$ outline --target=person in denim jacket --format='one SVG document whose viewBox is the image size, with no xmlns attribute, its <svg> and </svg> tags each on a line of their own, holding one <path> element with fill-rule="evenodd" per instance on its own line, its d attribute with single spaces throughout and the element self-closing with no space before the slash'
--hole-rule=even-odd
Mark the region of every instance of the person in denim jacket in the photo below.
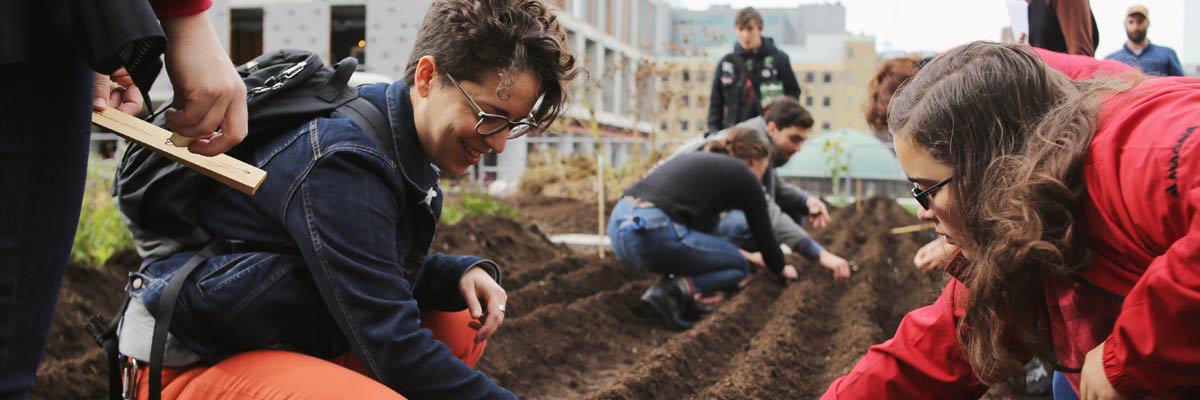
<svg viewBox="0 0 1200 400">
<path fill-rule="evenodd" d="M 547 128 L 567 103 L 562 84 L 576 75 L 575 61 L 552 11 L 537 0 L 440 0 L 433 3 L 421 25 L 403 82 L 362 86 L 359 93 L 388 116 L 396 154 L 386 154 L 376 140 L 339 113 L 316 119 L 252 148 L 252 162 L 269 176 L 255 196 L 225 190 L 199 208 L 202 227 L 217 238 L 253 243 L 210 259 L 187 278 L 171 328 L 175 349 L 194 356 L 178 358 L 173 373 L 206 367 L 188 384 L 183 397 L 225 397 L 268 392 L 282 398 L 292 394 L 349 398 L 393 397 L 462 399 L 515 397 L 468 365 L 479 358 L 483 342 L 501 326 L 507 301 L 496 263 L 476 257 L 428 253 L 444 201 L 437 177 L 462 175 L 485 154 L 503 152 L 507 140 Z M 165 282 L 191 255 L 190 251 L 155 261 L 131 285 L 133 296 L 153 311 Z M 447 348 L 426 329 L 430 313 L 468 310 L 472 328 L 466 350 Z M 122 332 L 121 352 L 139 359 L 139 345 Z M 240 375 L 227 372 L 242 364 L 257 366 Z M 175 391 L 164 373 L 164 395 Z M 206 375 L 225 374 L 199 384 Z M 304 368 L 314 368 L 321 372 L 305 375 Z"/>
</svg>

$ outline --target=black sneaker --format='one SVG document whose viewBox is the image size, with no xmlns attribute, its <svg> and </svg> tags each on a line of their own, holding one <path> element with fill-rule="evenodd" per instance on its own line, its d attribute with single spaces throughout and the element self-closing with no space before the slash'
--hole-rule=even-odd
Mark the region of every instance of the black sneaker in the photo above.
<svg viewBox="0 0 1200 400">
<path fill-rule="evenodd" d="M 717 307 L 714 305 L 707 305 L 699 303 L 693 299 L 690 299 L 685 302 L 685 306 L 682 315 L 683 318 L 688 321 L 697 322 L 702 319 L 707 315 L 715 311 Z"/>
<path fill-rule="evenodd" d="M 656 312 L 667 324 L 671 328 L 675 330 L 685 330 L 691 328 L 693 323 L 683 318 L 682 314 L 683 300 L 690 300 L 690 290 L 683 289 L 680 284 L 686 285 L 686 282 L 679 282 L 679 279 L 660 281 L 648 289 L 641 297 L 641 302 Z"/>
</svg>

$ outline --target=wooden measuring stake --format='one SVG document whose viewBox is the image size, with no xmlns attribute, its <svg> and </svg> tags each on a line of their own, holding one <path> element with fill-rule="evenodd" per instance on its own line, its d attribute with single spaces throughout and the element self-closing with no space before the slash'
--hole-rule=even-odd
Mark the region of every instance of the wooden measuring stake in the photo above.
<svg viewBox="0 0 1200 400">
<path fill-rule="evenodd" d="M 893 228 L 890 231 L 891 234 L 901 234 L 917 232 L 929 229 L 934 228 L 934 223 L 921 223 L 923 224 L 918 224 L 899 227 Z"/>
<path fill-rule="evenodd" d="M 177 147 L 167 142 L 173 133 L 111 107 L 101 112 L 93 111 L 93 123 L 111 130 L 118 135 L 135 142 L 237 190 L 248 195 L 253 195 L 266 177 L 266 172 L 232 157 L 223 154 L 213 157 L 209 157 L 192 153 L 185 147 Z"/>
</svg>

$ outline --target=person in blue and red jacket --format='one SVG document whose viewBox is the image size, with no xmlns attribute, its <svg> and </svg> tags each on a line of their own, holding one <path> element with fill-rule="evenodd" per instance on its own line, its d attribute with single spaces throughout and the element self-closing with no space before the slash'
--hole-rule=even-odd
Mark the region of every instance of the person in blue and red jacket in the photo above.
<svg viewBox="0 0 1200 400">
<path fill-rule="evenodd" d="M 919 217 L 934 224 L 946 241 L 961 248 L 946 268 L 954 277 L 934 304 L 908 313 L 890 341 L 874 346 L 847 375 L 833 382 L 823 398 L 977 398 L 992 384 L 1022 378 L 1024 363 L 1035 356 L 1065 373 L 1071 385 L 1084 399 L 1155 398 L 1192 398 L 1200 393 L 1200 289 L 1200 217 L 1200 179 L 1194 134 L 1200 123 L 1200 80 L 1184 78 L 1145 79 L 1138 73 L 1076 82 L 1048 65 L 1027 47 L 977 42 L 951 51 L 927 64 L 891 100 L 888 122 L 902 168 L 915 185 L 914 196 L 922 206 Z"/>
</svg>

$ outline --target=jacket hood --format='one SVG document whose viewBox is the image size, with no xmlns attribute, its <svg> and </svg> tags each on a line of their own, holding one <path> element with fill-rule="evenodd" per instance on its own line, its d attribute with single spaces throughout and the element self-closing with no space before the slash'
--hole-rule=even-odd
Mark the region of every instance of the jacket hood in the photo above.
<svg viewBox="0 0 1200 400">
<path fill-rule="evenodd" d="M 735 42 L 734 53 L 744 57 L 747 56 L 763 57 L 763 56 L 775 53 L 776 49 L 772 38 L 763 36 L 761 45 L 757 50 L 752 52 L 744 48 L 739 42 Z"/>
</svg>

